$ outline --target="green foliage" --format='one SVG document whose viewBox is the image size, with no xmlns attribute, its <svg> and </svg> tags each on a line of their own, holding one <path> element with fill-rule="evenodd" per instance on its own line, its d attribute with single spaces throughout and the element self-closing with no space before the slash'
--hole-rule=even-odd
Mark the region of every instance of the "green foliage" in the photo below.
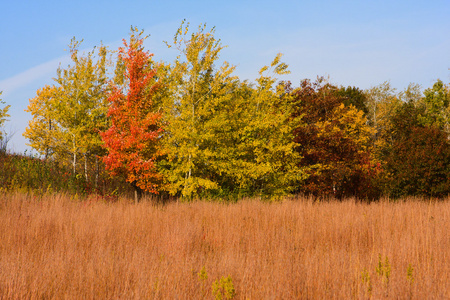
<svg viewBox="0 0 450 300">
<path fill-rule="evenodd" d="M 367 105 L 367 96 L 363 91 L 356 87 L 352 87 L 348 86 L 349 87 L 341 87 L 337 92 L 338 96 L 343 99 L 342 102 L 345 106 L 349 106 L 351 105 L 355 107 L 357 109 L 364 112 L 365 115 L 367 115 L 369 111 Z"/>
<path fill-rule="evenodd" d="M 396 89 L 391 86 L 390 82 L 387 81 L 366 91 L 367 107 L 369 112 L 368 117 L 369 123 L 378 131 L 382 124 L 378 124 L 382 121 L 389 118 L 389 113 L 382 109 L 381 110 L 380 103 L 391 102 L 396 98 Z"/>
<path fill-rule="evenodd" d="M 414 278 L 414 269 L 412 265 L 410 264 L 409 263 L 407 270 L 407 279 L 410 283 L 411 286 L 413 284 L 415 279 Z"/>
<path fill-rule="evenodd" d="M 84 182 L 78 180 L 65 170 L 54 163 L 48 162 L 34 157 L 15 155 L 8 155 L 4 154 L 0 156 L 0 164 L 2 171 L 0 178 L 0 184 L 4 189 L 11 190 L 21 189 L 26 191 L 51 192 L 67 191 L 77 193 L 83 192 L 82 187 Z"/>
<path fill-rule="evenodd" d="M 255 191 L 258 196 L 268 195 L 272 197 L 277 197 L 285 195 L 292 191 L 296 186 L 306 178 L 305 168 L 298 164 L 301 157 L 295 149 L 298 145 L 292 134 L 293 129 L 302 122 L 302 115 L 294 116 L 289 83 L 282 83 L 276 84 L 277 76 L 288 73 L 286 64 L 280 62 L 281 54 L 278 54 L 270 65 L 262 68 L 255 87 L 244 105 L 248 108 L 240 118 L 243 126 L 238 132 L 242 142 L 237 145 L 237 150 L 244 154 L 240 161 L 239 173 L 236 174 L 240 182 L 240 188 Z"/>
<path fill-rule="evenodd" d="M 363 271 L 361 274 L 361 279 L 363 284 L 366 285 L 367 289 L 367 293 L 370 298 L 373 288 L 370 275 L 366 268 L 365 267 Z"/>
<path fill-rule="evenodd" d="M 206 269 L 204 266 L 198 274 L 198 276 L 199 280 L 203 282 L 204 281 L 208 279 L 208 273 L 207 275 Z"/>
<path fill-rule="evenodd" d="M 235 289 L 232 280 L 231 276 L 227 276 L 229 277 L 221 277 L 221 279 L 217 280 L 213 283 L 212 288 L 213 294 L 216 300 L 229 299 L 233 299 L 236 295 Z"/>
<path fill-rule="evenodd" d="M 93 176 L 89 176 L 90 180 L 86 180 L 81 174 L 75 175 L 65 166 L 58 163 L 57 161 L 49 159 L 45 160 L 36 156 L 0 153 L 0 168 L 2 171 L 0 174 L 0 184 L 1 190 L 32 192 L 38 194 L 58 192 L 67 193 L 74 195 L 78 195 L 87 196 L 93 194 L 99 199 L 107 201 L 115 201 L 118 195 L 117 191 L 128 192 L 124 182 L 110 177 L 106 172 L 99 172 L 97 179 Z"/>
<path fill-rule="evenodd" d="M 198 271 L 198 278 L 201 284 L 202 296 L 203 297 L 205 297 L 207 292 L 206 286 L 206 282 L 208 278 L 208 274 L 207 274 L 205 266 L 204 265 L 199 273 Z"/>
<path fill-rule="evenodd" d="M 425 109 L 425 113 L 419 117 L 420 122 L 425 126 L 433 126 L 446 131 L 449 135 L 450 110 L 449 106 L 450 102 L 450 93 L 448 88 L 444 84 L 440 79 L 435 83 L 434 83 L 432 88 L 429 88 L 424 91 L 425 98 L 424 96 L 422 103 Z"/>
<path fill-rule="evenodd" d="M 214 144 L 215 139 L 214 128 L 225 125 L 216 123 L 220 121 L 227 121 L 216 118 L 216 112 L 225 110 L 230 100 L 230 93 L 233 79 L 230 75 L 235 68 L 226 63 L 217 71 L 214 66 L 223 47 L 214 36 L 214 29 L 207 32 L 205 26 L 199 26 L 198 31 L 188 36 L 189 26 L 182 23 L 175 36 L 172 44 L 167 46 L 177 48 L 180 54 L 169 70 L 169 77 L 168 88 L 170 95 L 166 100 L 164 112 L 164 120 L 168 134 L 165 135 L 165 147 L 169 157 L 161 164 L 168 182 L 167 189 L 173 195 L 178 194 L 189 199 L 197 195 L 203 190 L 217 189 L 219 185 L 210 175 L 210 168 L 214 168 L 216 164 L 214 154 L 216 146 Z"/>
<path fill-rule="evenodd" d="M 413 103 L 404 103 L 397 111 L 391 120 L 395 130 L 392 135 L 393 141 L 384 148 L 381 158 L 384 162 L 384 185 L 385 193 L 393 197 L 424 195 L 434 197 L 444 197 L 450 193 L 450 170 L 448 167 L 450 164 L 450 145 L 446 133 L 434 126 L 431 127 L 422 125 L 421 116 L 426 115 L 424 107 L 415 107 Z"/>
<path fill-rule="evenodd" d="M 57 132 L 61 132 L 62 130 L 56 118 L 56 114 L 54 102 L 58 101 L 58 97 L 61 92 L 61 89 L 54 86 L 46 86 L 37 91 L 37 96 L 34 98 L 29 100 L 30 103 L 26 111 L 31 113 L 33 117 L 28 123 L 28 125 L 23 134 L 29 141 L 29 145 L 46 158 L 53 156 L 57 156 L 58 153 L 62 154 L 62 150 L 60 146 Z"/>
<path fill-rule="evenodd" d="M 415 106 L 419 105 L 422 100 L 423 96 L 420 85 L 412 83 L 410 83 L 406 89 L 404 91 L 400 92 L 398 96 L 402 102 L 412 102 Z"/>
<path fill-rule="evenodd" d="M 388 135 L 390 134 L 393 128 L 391 121 L 393 115 L 398 107 L 401 103 L 396 94 L 396 91 L 389 82 L 385 82 L 366 91 L 366 96 L 368 112 L 367 117 L 367 122 L 374 130 L 372 139 L 375 147 L 374 151 L 376 153 L 378 149 L 384 147 L 385 142 L 391 139 Z"/>
<path fill-rule="evenodd" d="M 388 286 L 391 273 L 391 265 L 390 265 L 388 257 L 386 255 L 384 262 L 382 261 L 382 257 L 380 253 L 379 255 L 379 259 L 377 267 L 376 266 L 376 271 L 379 276 L 382 277 L 383 282 L 385 282 Z"/>
<path fill-rule="evenodd" d="M 409 263 L 407 270 L 407 279 L 409 282 L 409 299 L 412 299 L 412 287 L 415 279 L 414 276 L 414 269 L 412 265 L 410 264 Z"/>
</svg>

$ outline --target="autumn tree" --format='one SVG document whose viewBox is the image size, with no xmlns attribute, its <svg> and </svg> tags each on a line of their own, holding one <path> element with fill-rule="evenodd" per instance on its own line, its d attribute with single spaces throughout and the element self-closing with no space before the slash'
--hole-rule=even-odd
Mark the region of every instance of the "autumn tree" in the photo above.
<svg viewBox="0 0 450 300">
<path fill-rule="evenodd" d="M 153 55 L 143 49 L 143 32 L 138 32 L 137 28 L 132 28 L 131 36 L 129 41 L 123 40 L 124 47 L 119 48 L 119 58 L 123 65 L 124 69 L 122 84 L 112 83 L 112 92 L 107 96 L 110 104 L 108 115 L 111 120 L 111 126 L 101 135 L 108 153 L 104 160 L 107 168 L 114 175 L 123 175 L 126 179 L 135 189 L 135 200 L 139 200 L 141 191 L 147 191 L 153 193 L 158 193 L 162 176 L 158 173 L 156 162 L 161 153 L 159 145 L 159 140 L 163 132 L 161 125 L 161 112 L 156 110 L 154 98 L 157 93 L 159 84 L 156 65 L 152 60 Z"/>
<path fill-rule="evenodd" d="M 385 175 L 383 188 L 385 193 L 391 197 L 412 196 L 423 196 L 440 197 L 447 196 L 450 192 L 450 145 L 448 141 L 447 134 L 436 124 L 423 124 L 423 118 L 427 116 L 426 108 L 422 106 L 415 106 L 413 102 L 406 102 L 401 105 L 391 119 L 395 129 L 393 132 L 393 142 L 384 149 L 382 158 L 384 162 Z M 432 119 L 436 116 L 432 115 L 428 117 Z"/>
<path fill-rule="evenodd" d="M 170 79 L 169 84 L 170 96 L 165 103 L 165 115 L 164 119 L 167 124 L 165 142 L 168 158 L 163 168 L 168 182 L 167 189 L 172 194 L 180 194 L 185 197 L 191 197 L 204 190 L 219 189 L 218 182 L 211 177 L 211 169 L 218 165 L 214 154 L 216 147 L 214 141 L 214 124 L 221 121 L 215 117 L 226 108 L 230 100 L 234 77 L 229 76 L 235 68 L 226 63 L 218 70 L 214 66 L 223 47 L 214 36 L 214 29 L 206 32 L 206 26 L 199 26 L 198 31 L 189 35 L 189 24 L 182 23 L 176 34 L 172 43 L 166 43 L 169 48 L 175 47 L 180 54 L 170 69 Z M 217 123 L 226 128 L 229 124 Z"/>
<path fill-rule="evenodd" d="M 214 36 L 214 29 L 207 31 L 205 25 L 200 26 L 196 32 L 189 34 L 189 25 L 182 24 L 169 47 L 175 47 L 180 54 L 170 69 L 170 96 L 166 104 L 164 119 L 167 124 L 164 140 L 168 155 L 162 166 L 167 178 L 169 193 L 189 198 L 202 195 L 240 193 L 278 194 L 286 192 L 291 181 L 302 176 L 291 161 L 297 154 L 292 151 L 293 141 L 287 138 L 290 134 L 288 121 L 290 114 L 287 110 L 285 103 L 281 103 L 275 86 L 276 78 L 267 74 L 269 67 L 277 74 L 281 75 L 286 72 L 286 65 L 280 62 L 280 54 L 270 66 L 263 68 L 255 86 L 247 82 L 242 82 L 232 75 L 234 68 L 225 61 L 219 69 L 215 65 L 224 46 Z"/>
<path fill-rule="evenodd" d="M 87 181 L 88 177 L 88 165 L 91 158 L 98 163 L 98 159 L 104 152 L 99 132 L 105 130 L 108 123 L 106 115 L 108 102 L 105 95 L 108 89 L 107 82 L 108 78 L 107 71 L 110 61 L 106 47 L 102 46 L 84 55 L 79 55 L 78 50 L 81 43 L 73 38 L 69 46 L 73 64 L 66 68 L 58 67 L 55 86 L 47 86 L 39 90 L 35 98 L 31 99 L 27 111 L 31 113 L 33 117 L 25 131 L 24 136 L 30 140 L 30 146 L 46 157 L 51 156 L 63 163 L 68 157 L 71 161 L 73 173 L 76 174 L 79 161 L 84 161 L 84 174 Z"/>
<path fill-rule="evenodd" d="M 305 170 L 297 164 L 300 155 L 295 151 L 296 144 L 292 135 L 292 129 L 301 122 L 301 117 L 292 119 L 292 107 L 290 99 L 290 82 L 277 82 L 278 77 L 288 73 L 288 66 L 281 61 L 282 54 L 278 54 L 270 65 L 262 67 L 255 84 L 238 81 L 228 85 L 234 89 L 228 94 L 227 105 L 217 109 L 213 121 L 208 125 L 212 129 L 214 149 L 213 147 L 214 166 L 210 176 L 216 179 L 220 187 L 220 191 L 227 195 L 233 195 L 238 198 L 253 196 L 276 198 L 290 193 L 306 176 Z"/>
<path fill-rule="evenodd" d="M 368 118 L 368 122 L 375 131 L 374 136 L 374 140 L 378 139 L 377 138 L 386 127 L 397 106 L 400 102 L 397 96 L 396 89 L 391 86 L 390 82 L 387 81 L 383 83 L 366 90 L 367 107 L 369 112 L 367 116 Z"/>
<path fill-rule="evenodd" d="M 364 91 L 356 87 L 353 87 L 350 86 L 346 87 L 340 87 L 337 91 L 337 95 L 342 99 L 342 103 L 346 106 L 348 106 L 352 105 L 357 109 L 364 112 L 365 116 L 366 115 L 370 112 L 367 106 L 367 96 L 364 92 Z"/>
<path fill-rule="evenodd" d="M 87 179 L 87 166 L 88 160 L 92 155 L 96 158 L 102 153 L 101 140 L 99 132 L 105 129 L 108 121 L 106 117 L 107 107 L 106 93 L 108 88 L 107 83 L 108 52 L 105 46 L 98 47 L 98 58 L 94 61 L 94 54 L 95 49 L 84 56 L 78 56 L 78 49 L 81 42 L 72 39 L 70 46 L 71 58 L 74 64 L 65 69 L 58 68 L 56 81 L 61 89 L 61 93 L 55 106 L 57 113 L 57 118 L 58 122 L 63 129 L 61 133 L 60 139 L 65 148 L 66 152 L 71 153 L 72 157 L 72 165 L 75 174 L 79 154 L 84 160 L 84 166 L 85 176 Z"/>
<path fill-rule="evenodd" d="M 56 153 L 58 153 L 63 150 L 59 148 L 60 144 L 58 137 L 62 130 L 57 120 L 57 114 L 55 102 L 59 101 L 59 96 L 61 92 L 61 89 L 54 86 L 48 86 L 48 85 L 38 90 L 36 97 L 29 100 L 29 105 L 25 111 L 32 113 L 33 117 L 28 123 L 28 125 L 23 134 L 29 141 L 29 145 L 46 159 Z"/>
<path fill-rule="evenodd" d="M 299 146 L 292 133 L 293 129 L 303 123 L 303 114 L 294 116 L 289 82 L 277 82 L 279 76 L 289 73 L 287 64 L 281 61 L 282 54 L 278 54 L 270 64 L 261 69 L 250 97 L 242 105 L 247 108 L 240 120 L 242 126 L 238 132 L 240 141 L 236 147 L 239 160 L 236 176 L 239 187 L 245 191 L 253 191 L 253 195 L 264 196 L 282 196 L 294 191 L 295 187 L 305 179 L 307 175 L 305 167 L 298 164 L 301 158 L 301 154 L 295 150 Z"/>
<path fill-rule="evenodd" d="M 321 196 L 333 196 L 339 198 L 351 196 L 366 197 L 373 197 L 370 174 L 371 170 L 370 143 L 373 131 L 366 123 L 366 119 L 363 111 L 358 109 L 350 103 L 347 107 L 344 103 L 347 99 L 341 95 L 338 88 L 319 78 L 315 83 L 308 80 L 302 81 L 300 87 L 293 92 L 293 101 L 295 105 L 295 115 L 302 115 L 303 123 L 294 130 L 295 141 L 298 143 L 297 150 L 302 157 L 300 164 L 309 167 L 309 176 L 303 184 L 296 191 Z"/>
<path fill-rule="evenodd" d="M 425 90 L 421 103 L 424 107 L 425 111 L 424 115 L 420 117 L 422 123 L 427 126 L 434 126 L 439 128 L 443 130 L 450 135 L 450 90 L 441 80 L 437 80 L 433 85 L 433 87 Z"/>
<path fill-rule="evenodd" d="M 8 113 L 10 106 L 11 105 L 7 105 L 2 108 L 0 108 L 0 127 L 1 129 L 4 123 L 10 115 Z M 4 136 L 3 131 L 0 130 L 0 142 L 2 146 L 0 150 L 2 151 L 6 151 L 7 150 L 2 147 L 7 145 L 3 142 Z M 5 104 L 5 102 L 0 98 L 0 104 Z M 1 96 L 2 92 L 1 90 L 0 92 L 0 96 Z"/>
<path fill-rule="evenodd" d="M 6 105 L 6 106 L 0 109 L 0 127 L 3 126 L 4 123 L 10 115 L 8 113 L 10 106 L 11 105 Z M 0 104 L 5 104 L 5 102 L 0 98 Z M 2 136 L 2 135 L 1 131 L 0 134 L 0 140 Z M 0 96 L 1 96 L 2 92 L 1 90 L 0 92 Z"/>
<path fill-rule="evenodd" d="M 398 98 L 403 102 L 409 102 L 413 103 L 414 107 L 420 105 L 420 103 L 423 97 L 423 94 L 421 90 L 421 86 L 418 84 L 414 83 L 410 83 L 405 89 L 398 94 Z"/>
</svg>

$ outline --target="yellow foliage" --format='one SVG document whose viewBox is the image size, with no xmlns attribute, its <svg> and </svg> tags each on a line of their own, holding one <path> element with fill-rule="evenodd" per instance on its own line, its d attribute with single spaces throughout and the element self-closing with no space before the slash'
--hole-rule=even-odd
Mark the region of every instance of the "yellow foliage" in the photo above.
<svg viewBox="0 0 450 300">
<path fill-rule="evenodd" d="M 3 108 L 0 108 L 0 127 L 3 126 L 4 122 L 8 119 L 5 119 L 11 116 L 8 113 L 10 106 L 11 105 L 8 105 Z M 0 131 L 0 140 L 2 140 L 2 131 Z M 0 104 L 5 104 L 5 102 L 0 99 Z M 0 91 L 0 96 L 2 93 L 2 91 Z"/>
</svg>

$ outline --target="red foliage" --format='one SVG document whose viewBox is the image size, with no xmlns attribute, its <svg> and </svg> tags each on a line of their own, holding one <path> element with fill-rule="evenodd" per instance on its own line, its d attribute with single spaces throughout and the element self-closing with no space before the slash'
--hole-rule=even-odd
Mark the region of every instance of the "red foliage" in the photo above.
<svg viewBox="0 0 450 300">
<path fill-rule="evenodd" d="M 152 98 L 157 88 L 155 81 L 156 70 L 152 68 L 151 59 L 152 54 L 143 50 L 143 39 L 134 37 L 131 38 L 129 45 L 124 39 L 124 47 L 119 48 L 119 55 L 124 63 L 126 83 L 123 87 L 112 83 L 112 91 L 108 98 L 110 105 L 108 115 L 111 120 L 111 127 L 105 132 L 100 135 L 108 151 L 108 155 L 104 159 L 107 169 L 114 175 L 124 175 L 128 182 L 141 189 L 153 193 L 158 193 L 158 183 L 161 179 L 161 175 L 157 172 L 155 162 L 159 154 L 158 145 L 158 138 L 163 131 L 158 122 L 161 118 L 161 114 L 152 110 Z"/>
</svg>

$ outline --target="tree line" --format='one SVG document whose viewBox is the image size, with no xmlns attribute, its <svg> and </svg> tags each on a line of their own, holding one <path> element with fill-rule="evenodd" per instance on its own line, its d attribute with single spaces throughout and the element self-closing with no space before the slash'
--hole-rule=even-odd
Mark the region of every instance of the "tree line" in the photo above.
<svg viewBox="0 0 450 300">
<path fill-rule="evenodd" d="M 254 81 L 242 80 L 233 74 L 236 68 L 227 62 L 217 66 L 223 45 L 215 36 L 214 29 L 209 30 L 203 25 L 193 31 L 187 23 L 182 23 L 171 42 L 165 44 L 179 54 L 173 63 L 158 61 L 143 46 L 146 35 L 133 27 L 129 38 L 115 53 L 102 45 L 85 54 L 78 51 L 81 42 L 72 39 L 70 46 L 72 62 L 67 68 L 58 68 L 54 85 L 42 87 L 26 109 L 33 115 L 24 134 L 29 141 L 29 145 L 47 160 L 55 161 L 88 180 L 95 180 L 102 168 L 106 168 L 113 177 L 125 179 L 135 189 L 137 198 L 144 192 L 192 199 L 199 197 L 222 198 L 263 197 L 279 197 L 292 194 L 305 194 L 320 197 L 375 199 L 381 196 L 419 196 L 442 197 L 450 193 L 450 107 L 450 87 L 439 80 L 422 93 L 420 86 L 412 84 L 404 91 L 398 93 L 388 82 L 367 90 L 333 85 L 321 76 L 315 80 L 303 79 L 297 87 L 281 77 L 290 72 L 279 53 L 269 65 L 263 67 Z"/>
</svg>

